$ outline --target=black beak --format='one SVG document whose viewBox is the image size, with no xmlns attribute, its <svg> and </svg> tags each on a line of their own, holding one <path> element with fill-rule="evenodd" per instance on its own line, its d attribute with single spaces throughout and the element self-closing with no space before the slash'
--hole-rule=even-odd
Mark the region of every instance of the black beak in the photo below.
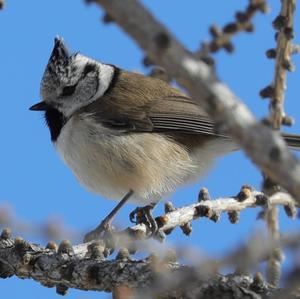
<svg viewBox="0 0 300 299">
<path fill-rule="evenodd" d="M 50 108 L 49 106 L 50 105 L 43 101 L 41 102 L 40 102 L 30 107 L 29 110 L 34 111 L 44 111 Z"/>
<path fill-rule="evenodd" d="M 58 36 L 54 38 L 54 47 L 51 54 L 50 59 L 50 60 L 55 61 L 64 60 L 68 60 L 70 56 L 70 54 L 62 38 Z"/>
</svg>

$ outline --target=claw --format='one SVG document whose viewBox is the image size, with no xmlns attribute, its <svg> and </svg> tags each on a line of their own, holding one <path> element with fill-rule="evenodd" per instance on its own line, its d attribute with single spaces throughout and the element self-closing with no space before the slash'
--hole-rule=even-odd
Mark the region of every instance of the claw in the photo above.
<svg viewBox="0 0 300 299">
<path fill-rule="evenodd" d="M 132 212 L 131 212 L 129 216 L 130 220 L 130 222 L 135 223 L 133 224 L 138 224 L 137 215 L 139 211 L 139 208 L 134 209 Z"/>
<path fill-rule="evenodd" d="M 152 210 L 154 207 L 154 205 L 148 205 L 144 207 L 138 207 L 130 213 L 129 217 L 131 222 L 137 224 L 145 224 L 151 232 L 151 235 L 155 235 L 156 234 L 158 230 L 158 226 L 155 220 L 152 215 Z"/>
</svg>

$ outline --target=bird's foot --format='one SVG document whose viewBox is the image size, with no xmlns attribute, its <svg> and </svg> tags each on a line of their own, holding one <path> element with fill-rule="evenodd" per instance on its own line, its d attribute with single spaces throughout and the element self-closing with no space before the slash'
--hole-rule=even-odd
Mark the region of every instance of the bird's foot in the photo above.
<svg viewBox="0 0 300 299">
<path fill-rule="evenodd" d="M 131 222 L 137 224 L 145 224 L 150 231 L 151 233 L 151 235 L 155 235 L 158 231 L 158 227 L 157 223 L 152 214 L 152 211 L 155 205 L 156 204 L 152 204 L 142 207 L 138 207 L 130 213 L 129 217 Z"/>
</svg>

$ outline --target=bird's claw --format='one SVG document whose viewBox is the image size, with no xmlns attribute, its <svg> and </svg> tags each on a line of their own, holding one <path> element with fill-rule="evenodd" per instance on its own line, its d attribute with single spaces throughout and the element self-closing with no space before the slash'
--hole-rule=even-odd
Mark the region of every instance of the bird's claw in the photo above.
<svg viewBox="0 0 300 299">
<path fill-rule="evenodd" d="M 131 222 L 137 224 L 145 224 L 150 231 L 151 231 L 151 235 L 155 235 L 156 234 L 158 230 L 158 226 L 155 219 L 153 218 L 152 211 L 153 207 L 152 205 L 148 205 L 144 207 L 138 207 L 130 213 L 129 217 Z"/>
</svg>

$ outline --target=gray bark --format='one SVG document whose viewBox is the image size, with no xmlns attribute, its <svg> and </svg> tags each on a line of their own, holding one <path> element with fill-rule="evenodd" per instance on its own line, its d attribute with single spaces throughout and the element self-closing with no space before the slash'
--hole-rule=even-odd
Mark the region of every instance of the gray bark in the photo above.
<svg viewBox="0 0 300 299">
<path fill-rule="evenodd" d="M 159 261 L 155 259 L 133 260 L 126 258 L 108 260 L 91 258 L 88 252 L 77 254 L 71 249 L 64 252 L 58 252 L 33 244 L 28 243 L 21 239 L 1 238 L 0 243 L 0 278 L 7 278 L 15 275 L 21 278 L 30 278 L 48 287 L 56 287 L 59 293 L 68 288 L 74 288 L 84 290 L 91 290 L 111 292 L 121 286 L 125 286 L 136 291 L 136 296 L 142 295 L 159 296 L 163 298 L 260 298 L 267 298 L 276 291 L 269 285 L 263 282 L 257 283 L 251 277 L 239 275 L 232 275 L 224 276 L 216 274 L 211 277 L 202 273 L 194 267 L 185 266 L 175 262 L 165 261 Z"/>
</svg>

